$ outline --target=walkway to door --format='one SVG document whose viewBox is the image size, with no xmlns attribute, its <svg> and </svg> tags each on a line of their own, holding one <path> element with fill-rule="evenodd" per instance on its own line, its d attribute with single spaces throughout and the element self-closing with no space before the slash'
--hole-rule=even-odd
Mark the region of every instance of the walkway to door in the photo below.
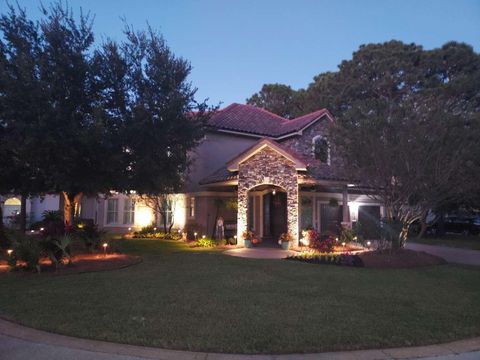
<svg viewBox="0 0 480 360">
<path fill-rule="evenodd" d="M 279 248 L 260 247 L 256 248 L 241 248 L 231 249 L 224 252 L 225 255 L 247 258 L 264 259 L 283 259 L 290 255 L 295 254 L 295 251 L 287 250 L 283 250 Z"/>
</svg>

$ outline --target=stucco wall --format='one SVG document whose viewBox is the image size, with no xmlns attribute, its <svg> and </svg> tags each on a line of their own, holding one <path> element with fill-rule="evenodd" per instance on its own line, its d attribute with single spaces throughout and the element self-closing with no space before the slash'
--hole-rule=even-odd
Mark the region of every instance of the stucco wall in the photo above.
<svg viewBox="0 0 480 360">
<path fill-rule="evenodd" d="M 205 139 L 195 150 L 190 156 L 192 162 L 189 174 L 189 179 L 186 185 L 186 191 L 189 192 L 200 190 L 199 181 L 210 175 L 223 166 L 230 160 L 253 145 L 259 139 L 245 136 L 225 134 L 216 132 L 208 132 Z"/>
</svg>

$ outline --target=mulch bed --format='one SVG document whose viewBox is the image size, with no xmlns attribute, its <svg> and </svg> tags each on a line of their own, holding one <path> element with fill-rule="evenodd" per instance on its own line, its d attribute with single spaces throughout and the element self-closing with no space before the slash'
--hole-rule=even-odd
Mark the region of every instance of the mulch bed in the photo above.
<svg viewBox="0 0 480 360">
<path fill-rule="evenodd" d="M 392 251 L 388 250 L 378 251 L 371 251 L 358 254 L 367 268 L 410 268 L 446 264 L 447 262 L 442 258 L 423 252 L 404 249 L 401 249 Z"/>
<path fill-rule="evenodd" d="M 48 260 L 44 259 L 40 262 L 41 274 L 62 275 L 103 271 L 114 270 L 124 268 L 141 262 L 142 258 L 138 256 L 132 256 L 124 254 L 107 254 L 106 256 L 102 254 L 80 254 L 72 257 L 72 264 L 62 264 L 55 269 Z M 5 261 L 0 261 L 0 273 L 4 273 L 10 271 Z M 32 274 L 32 272 L 23 271 L 20 263 L 20 267 L 12 272 L 15 272 L 25 274 Z"/>
</svg>

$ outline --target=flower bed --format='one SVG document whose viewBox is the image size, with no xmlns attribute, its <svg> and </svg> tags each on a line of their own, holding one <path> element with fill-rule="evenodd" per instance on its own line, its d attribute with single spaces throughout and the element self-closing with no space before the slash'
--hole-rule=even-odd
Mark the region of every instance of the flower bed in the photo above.
<svg viewBox="0 0 480 360">
<path fill-rule="evenodd" d="M 335 265 L 346 266 L 363 267 L 364 264 L 360 256 L 353 254 L 344 253 L 340 254 L 313 254 L 309 253 L 307 254 L 302 254 L 289 256 L 285 259 L 310 263 L 321 264 Z"/>
</svg>

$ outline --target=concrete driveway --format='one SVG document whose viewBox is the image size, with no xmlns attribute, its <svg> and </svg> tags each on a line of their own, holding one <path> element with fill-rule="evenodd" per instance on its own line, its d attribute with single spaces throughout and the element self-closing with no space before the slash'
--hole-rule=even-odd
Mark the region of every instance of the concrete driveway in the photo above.
<svg viewBox="0 0 480 360">
<path fill-rule="evenodd" d="M 480 251 L 476 250 L 462 249 L 443 246 L 437 246 L 421 244 L 407 242 L 406 248 L 417 251 L 422 251 L 444 258 L 447 262 L 459 264 L 480 266 Z"/>
</svg>

